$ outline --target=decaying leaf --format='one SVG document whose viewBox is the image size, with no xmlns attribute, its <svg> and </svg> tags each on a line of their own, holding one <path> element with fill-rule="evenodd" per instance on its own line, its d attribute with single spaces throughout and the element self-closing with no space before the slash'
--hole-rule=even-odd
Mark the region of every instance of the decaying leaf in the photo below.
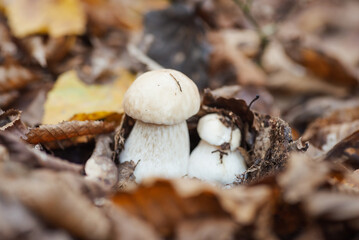
<svg viewBox="0 0 359 240">
<path fill-rule="evenodd" d="M 102 112 L 104 111 L 122 113 L 122 99 L 125 92 L 132 82 L 134 77 L 133 75 L 127 72 L 123 72 L 117 79 L 110 83 L 99 85 L 87 85 L 78 79 L 75 70 L 62 74 L 56 82 L 53 89 L 49 92 L 47 100 L 45 104 L 45 111 L 43 119 L 43 124 L 53 124 L 70 119 L 73 115 L 81 113 L 89 113 Z"/>
<path fill-rule="evenodd" d="M 47 229 L 36 216 L 27 209 L 15 198 L 7 196 L 1 192 L 0 203 L 0 209 L 1 213 L 0 220 L 0 238 L 3 239 L 13 240 L 17 239 L 20 234 L 21 238 L 27 240 L 32 240 L 48 238 L 54 239 L 65 240 L 69 240 L 72 238 L 63 230 L 55 230 Z"/>
<path fill-rule="evenodd" d="M 22 141 L 21 141 L 19 137 L 10 133 L 0 132 L 0 144 L 6 148 L 9 155 L 9 159 L 15 162 L 19 162 L 27 166 L 37 168 L 46 168 L 51 169 L 57 171 L 71 171 L 79 174 L 83 172 L 83 167 L 80 165 L 74 164 L 47 154 L 35 148 L 31 147 Z"/>
<path fill-rule="evenodd" d="M 359 130 L 357 130 L 349 136 L 345 138 L 339 142 L 332 148 L 328 151 L 324 159 L 328 161 L 337 162 L 343 162 L 345 165 L 350 166 L 354 169 L 355 169 L 359 168 L 359 150 L 358 152 L 359 144 Z"/>
<path fill-rule="evenodd" d="M 316 147 L 325 151 L 329 151 L 333 146 L 343 139 L 355 132 L 359 127 L 359 107 L 355 107 L 353 108 L 346 108 L 337 110 L 325 117 L 317 119 L 310 124 L 303 135 L 304 140 L 308 141 Z"/>
<path fill-rule="evenodd" d="M 19 92 L 15 90 L 11 90 L 13 91 L 9 91 L 7 92 L 1 93 L 0 98 L 0 108 L 2 108 L 6 107 L 12 102 L 19 96 Z"/>
<path fill-rule="evenodd" d="M 20 121 L 21 112 L 17 110 L 11 109 L 7 111 L 6 112 L 0 111 L 0 131 L 3 131 L 14 126 L 17 121 Z"/>
<path fill-rule="evenodd" d="M 264 73 L 258 66 L 245 56 L 236 42 L 232 40 L 232 36 L 230 34 L 228 37 L 228 31 L 221 31 L 217 32 L 211 32 L 209 36 L 210 43 L 212 44 L 214 49 L 211 54 L 211 75 L 217 79 L 212 83 L 221 84 L 219 85 L 210 86 L 215 88 L 219 87 L 223 85 L 236 83 L 246 85 L 262 85 L 265 83 L 266 77 Z M 233 67 L 234 77 L 231 82 L 229 82 L 231 79 L 226 80 L 225 76 L 228 76 L 228 72 Z M 235 80 L 233 83 L 233 79 Z"/>
<path fill-rule="evenodd" d="M 42 125 L 37 128 L 30 128 L 28 133 L 26 133 L 25 141 L 32 144 L 44 143 L 84 136 L 90 136 L 112 132 L 116 127 L 114 122 L 92 121 L 69 121 L 53 125 Z"/>
<path fill-rule="evenodd" d="M 5 92 L 11 90 L 19 89 L 36 80 L 36 78 L 34 74 L 26 68 L 16 63 L 11 63 L 0 66 L 0 92 Z"/>
<path fill-rule="evenodd" d="M 34 1 L 30 0 L 16 0 L 12 1 L 6 1 L 4 6 L 6 14 L 9 20 L 10 27 L 14 35 L 21 38 L 32 34 L 41 33 L 47 33 L 53 37 L 57 37 L 74 34 L 82 34 L 85 30 L 85 25 L 86 23 L 84 11 L 79 0 L 62 0 L 58 1 L 52 0 L 38 0 Z M 31 11 L 27 10 L 31 9 Z"/>
<path fill-rule="evenodd" d="M 280 33 L 281 38 L 288 55 L 293 59 L 304 66 L 319 77 L 336 86 L 346 87 L 351 90 L 355 89 L 358 85 L 358 71 L 357 64 L 359 57 L 359 52 L 355 46 L 356 39 L 359 33 L 357 27 L 359 20 L 355 13 L 359 8 L 357 1 L 348 1 L 344 2 L 339 6 L 331 2 L 319 2 L 314 4 L 309 8 L 304 8 L 295 15 L 292 19 L 282 26 Z"/>
<path fill-rule="evenodd" d="M 166 7 L 168 4 L 168 2 L 164 0 L 139 0 L 135 1 L 119 0 L 112 0 L 108 1 L 104 0 L 98 0 L 94 1 L 90 0 L 82 0 L 85 4 L 85 8 L 90 20 L 91 24 L 99 31 L 109 27 L 113 27 L 126 29 L 131 30 L 137 30 L 142 28 L 143 16 L 147 11 L 155 9 L 160 9 Z M 126 11 L 122 10 L 126 9 Z"/>
<path fill-rule="evenodd" d="M 55 174 L 51 171 L 42 170 L 29 173 L 24 176 L 17 175 L 15 178 L 8 174 L 2 173 L 0 178 L 2 183 L 0 190 L 2 193 L 17 199 L 25 206 L 45 220 L 50 224 L 55 226 L 59 226 L 75 236 L 84 239 L 109 239 L 111 232 L 111 228 L 109 220 L 102 211 L 92 204 L 90 200 L 77 189 L 71 186 L 65 179 L 72 175 Z M 76 178 L 72 178 L 74 181 Z"/>
</svg>

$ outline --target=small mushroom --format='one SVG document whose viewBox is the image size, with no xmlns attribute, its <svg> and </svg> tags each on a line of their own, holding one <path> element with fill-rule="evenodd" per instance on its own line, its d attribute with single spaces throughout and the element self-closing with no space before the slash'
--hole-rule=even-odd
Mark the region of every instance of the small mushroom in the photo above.
<svg viewBox="0 0 359 240">
<path fill-rule="evenodd" d="M 190 149 L 189 136 L 186 119 L 197 113 L 200 106 L 200 96 L 197 87 L 193 81 L 183 74 L 175 70 L 166 69 L 162 69 L 144 73 L 136 79 L 124 95 L 123 105 L 125 113 L 136 120 L 136 122 L 129 136 L 126 140 L 124 148 L 120 155 L 120 163 L 133 160 L 137 165 L 134 172 L 137 183 L 146 177 L 159 177 L 172 178 L 185 176 L 187 172 Z"/>
<path fill-rule="evenodd" d="M 215 113 L 204 116 L 200 119 L 197 128 L 198 133 L 201 139 L 198 145 L 191 154 L 189 162 L 188 175 L 208 182 L 224 184 L 231 184 L 236 180 L 236 176 L 242 173 L 246 170 L 246 165 L 243 157 L 238 149 L 241 139 L 241 133 L 239 129 L 231 124 L 228 119 Z"/>
</svg>

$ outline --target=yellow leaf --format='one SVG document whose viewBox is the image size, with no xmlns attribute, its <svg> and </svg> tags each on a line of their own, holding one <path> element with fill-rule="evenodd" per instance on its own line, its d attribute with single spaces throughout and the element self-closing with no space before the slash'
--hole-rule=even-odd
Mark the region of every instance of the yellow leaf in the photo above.
<svg viewBox="0 0 359 240">
<path fill-rule="evenodd" d="M 84 11 L 79 0 L 12 0 L 5 3 L 5 11 L 8 18 L 10 27 L 14 35 L 21 38 L 32 34 L 43 33 L 47 33 L 53 37 L 58 37 L 66 35 L 81 34 L 85 31 L 86 20 Z"/>
<path fill-rule="evenodd" d="M 54 124 L 71 118 L 75 115 L 80 113 L 89 114 L 94 114 L 86 117 L 83 115 L 77 115 L 76 119 L 96 118 L 98 119 L 107 117 L 113 113 L 123 113 L 122 104 L 122 100 L 125 92 L 134 80 L 134 76 L 126 71 L 122 71 L 119 77 L 110 84 L 104 84 L 88 85 L 82 82 L 78 77 L 75 71 L 70 71 L 60 75 L 55 84 L 53 89 L 49 92 L 47 100 L 45 104 L 45 111 L 43 119 L 43 124 Z M 111 112 L 109 113 L 100 113 L 102 112 Z"/>
</svg>

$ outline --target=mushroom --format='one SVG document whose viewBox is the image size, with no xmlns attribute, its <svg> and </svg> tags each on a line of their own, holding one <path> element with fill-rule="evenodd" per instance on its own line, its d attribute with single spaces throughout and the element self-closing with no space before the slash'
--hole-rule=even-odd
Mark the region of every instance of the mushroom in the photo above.
<svg viewBox="0 0 359 240">
<path fill-rule="evenodd" d="M 195 177 L 202 180 L 214 183 L 227 184 L 233 183 L 236 179 L 238 174 L 243 173 L 246 169 L 246 165 L 243 157 L 238 149 L 241 139 L 241 132 L 237 127 L 230 124 L 230 120 L 223 116 L 214 113 L 203 116 L 199 121 L 197 128 L 198 133 L 201 139 L 196 148 L 192 151 L 189 162 L 188 173 L 189 177 Z"/>
<path fill-rule="evenodd" d="M 187 119 L 198 112 L 200 105 L 200 96 L 197 87 L 193 81 L 179 71 L 168 69 L 161 69 L 147 72 L 139 76 L 128 89 L 124 96 L 123 105 L 125 113 L 136 120 L 135 124 L 129 136 L 126 140 L 123 150 L 120 155 L 120 163 L 133 160 L 137 165 L 134 171 L 136 182 L 140 182 L 144 177 L 156 177 L 173 178 L 185 176 L 187 172 L 190 150 L 189 135 L 186 120 Z"/>
</svg>

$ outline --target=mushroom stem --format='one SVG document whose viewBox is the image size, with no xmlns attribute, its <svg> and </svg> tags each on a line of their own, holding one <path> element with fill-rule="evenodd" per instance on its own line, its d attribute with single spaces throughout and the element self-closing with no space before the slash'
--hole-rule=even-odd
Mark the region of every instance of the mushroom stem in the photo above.
<svg viewBox="0 0 359 240">
<path fill-rule="evenodd" d="M 136 178 L 136 182 L 140 182 L 144 177 L 160 177 L 171 178 L 184 176 L 187 172 L 190 148 L 188 131 L 186 121 L 173 125 L 162 125 L 146 123 L 139 120 L 137 120 L 127 140 L 126 141 L 124 150 L 120 153 L 120 163 L 133 160 L 137 166 L 134 172 Z"/>
</svg>

